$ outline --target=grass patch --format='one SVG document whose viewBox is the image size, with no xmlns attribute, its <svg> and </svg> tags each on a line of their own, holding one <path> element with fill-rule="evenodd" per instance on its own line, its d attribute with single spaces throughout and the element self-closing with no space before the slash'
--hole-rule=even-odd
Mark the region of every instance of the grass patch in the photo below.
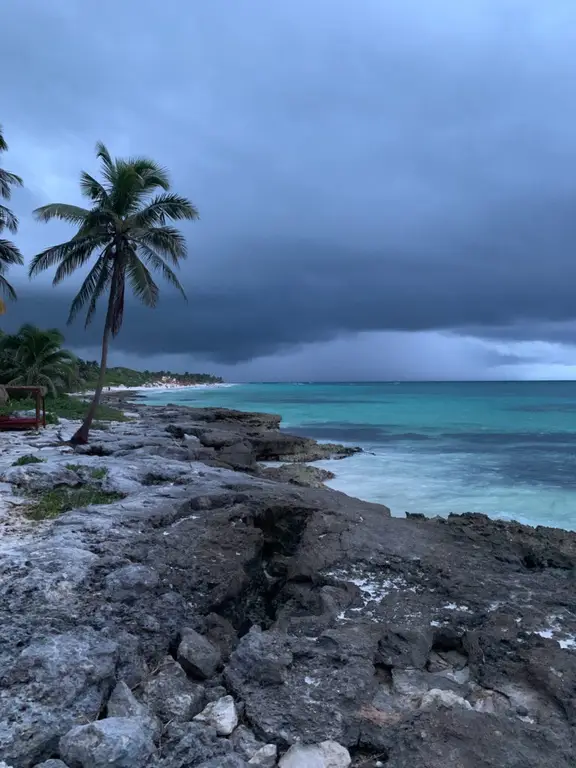
<svg viewBox="0 0 576 768">
<path fill-rule="evenodd" d="M 31 454 L 21 456 L 12 463 L 12 466 L 21 466 L 31 464 L 45 463 L 45 459 L 43 459 Z"/>
<path fill-rule="evenodd" d="M 101 480 L 108 476 L 108 468 L 104 467 L 97 467 L 91 468 L 86 465 L 74 463 L 69 463 L 64 466 L 70 470 L 76 472 L 89 471 L 90 477 L 97 480 Z"/>
<path fill-rule="evenodd" d="M 47 398 L 46 401 L 47 410 L 59 417 L 74 420 L 81 420 L 85 417 L 89 404 L 88 402 L 69 395 L 60 395 L 54 399 Z M 97 409 L 96 414 L 96 419 L 103 421 L 109 421 L 124 422 L 129 420 L 121 411 L 104 404 L 100 404 Z"/>
<path fill-rule="evenodd" d="M 59 417 L 71 420 L 82 420 L 85 416 L 89 406 L 89 402 L 70 395 L 62 394 L 55 397 L 46 396 L 47 424 L 59 424 Z M 18 411 L 35 411 L 35 401 L 29 398 L 18 398 L 12 395 L 9 403 L 0 407 L 0 415 L 9 415 Z M 122 411 L 105 404 L 100 404 L 97 409 L 95 417 L 101 422 L 125 422 L 130 420 Z M 108 428 L 108 425 L 104 426 L 100 425 L 98 429 Z"/>
<path fill-rule="evenodd" d="M 43 493 L 30 496 L 35 501 L 27 510 L 26 514 L 30 519 L 38 521 L 54 518 L 65 512 L 95 504 L 109 504 L 125 498 L 125 494 L 114 492 L 107 492 L 94 488 L 77 488 L 59 487 Z"/>
</svg>

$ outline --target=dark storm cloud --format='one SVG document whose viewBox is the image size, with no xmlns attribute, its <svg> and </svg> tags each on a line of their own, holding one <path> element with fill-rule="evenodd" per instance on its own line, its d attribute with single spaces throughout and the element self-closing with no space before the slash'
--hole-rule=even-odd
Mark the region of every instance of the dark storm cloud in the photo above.
<svg viewBox="0 0 576 768">
<path fill-rule="evenodd" d="M 192 254 L 182 273 L 191 301 L 189 305 L 167 298 L 155 313 L 131 305 L 118 347 L 130 353 L 190 353 L 231 363 L 350 333 L 383 330 L 426 331 L 436 329 L 513 339 L 554 338 L 551 321 L 567 330 L 576 315 L 576 217 L 576 166 L 575 97 L 576 56 L 570 31 L 576 23 L 576 7 L 570 2 L 407 1 L 350 3 L 343 0 L 212 2 L 99 2 L 21 0 L 5 9 L 7 56 L 14 73 L 3 88 L 2 115 L 17 167 L 27 180 L 35 204 L 74 195 L 77 170 L 91 164 L 92 144 L 100 137 L 119 153 L 146 151 L 171 167 L 177 188 L 197 201 L 203 221 L 186 229 Z M 22 302 L 10 312 L 9 323 L 31 318 L 44 325 L 63 322 L 68 293 L 28 285 L 18 279 Z M 33 251 L 66 233 L 23 220 L 22 248 Z M 67 335 L 76 344 L 96 343 L 96 329 L 85 337 L 79 326 Z"/>
</svg>

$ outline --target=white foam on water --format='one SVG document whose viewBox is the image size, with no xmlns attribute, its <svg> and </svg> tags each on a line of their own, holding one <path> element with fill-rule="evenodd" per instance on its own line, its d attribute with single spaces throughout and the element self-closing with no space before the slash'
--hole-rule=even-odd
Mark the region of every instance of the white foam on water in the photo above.
<svg viewBox="0 0 576 768">
<path fill-rule="evenodd" d="M 466 468 L 479 460 L 477 455 L 461 453 L 457 454 L 427 453 L 392 447 L 371 446 L 370 450 L 343 460 L 319 462 L 315 464 L 336 474 L 335 478 L 327 482 L 328 486 L 344 493 L 387 506 L 394 516 L 404 516 L 405 512 L 422 513 L 430 517 L 471 512 L 486 514 L 493 518 L 518 522 L 532 526 L 541 525 L 576 530 L 576 494 L 573 490 L 520 485 L 508 486 L 499 481 L 496 470 L 491 484 L 472 482 Z"/>
</svg>

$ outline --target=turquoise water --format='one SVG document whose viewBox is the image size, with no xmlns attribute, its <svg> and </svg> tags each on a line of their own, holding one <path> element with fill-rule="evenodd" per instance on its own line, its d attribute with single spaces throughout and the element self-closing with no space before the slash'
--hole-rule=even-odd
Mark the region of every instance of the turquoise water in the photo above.
<svg viewBox="0 0 576 768">
<path fill-rule="evenodd" d="M 497 518 L 576 529 L 576 382 L 449 382 L 439 383 L 251 384 L 211 389 L 189 389 L 149 394 L 149 403 L 174 403 L 190 405 L 211 405 L 279 413 L 287 429 L 319 439 L 361 445 L 367 452 L 344 461 L 320 463 L 338 473 L 332 486 L 355 496 L 389 505 L 394 515 L 418 511 L 430 515 L 445 515 L 451 512 L 483 512 Z"/>
</svg>

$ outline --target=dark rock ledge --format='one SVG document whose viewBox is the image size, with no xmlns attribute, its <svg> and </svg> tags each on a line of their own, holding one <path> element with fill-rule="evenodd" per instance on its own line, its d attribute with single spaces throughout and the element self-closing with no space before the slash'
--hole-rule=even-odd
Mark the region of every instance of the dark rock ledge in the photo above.
<svg viewBox="0 0 576 768">
<path fill-rule="evenodd" d="M 210 409 L 138 408 L 140 420 L 95 433 L 92 445 L 72 457 L 51 430 L 37 438 L 17 437 L 0 454 L 0 490 L 18 515 L 17 497 L 22 490 L 81 485 L 95 468 L 104 489 L 126 494 L 119 502 L 70 511 L 52 522 L 6 526 L 0 549 L 0 764 L 21 768 L 240 768 L 254 765 L 287 768 L 375 768 L 567 768 L 575 765 L 576 677 L 576 535 L 562 531 L 492 521 L 482 516 L 394 519 L 386 509 L 322 488 L 310 488 L 276 480 L 257 463 L 264 459 L 304 462 L 327 448 L 279 433 L 277 417 Z M 16 451 L 36 451 L 47 461 L 12 468 Z"/>
</svg>

